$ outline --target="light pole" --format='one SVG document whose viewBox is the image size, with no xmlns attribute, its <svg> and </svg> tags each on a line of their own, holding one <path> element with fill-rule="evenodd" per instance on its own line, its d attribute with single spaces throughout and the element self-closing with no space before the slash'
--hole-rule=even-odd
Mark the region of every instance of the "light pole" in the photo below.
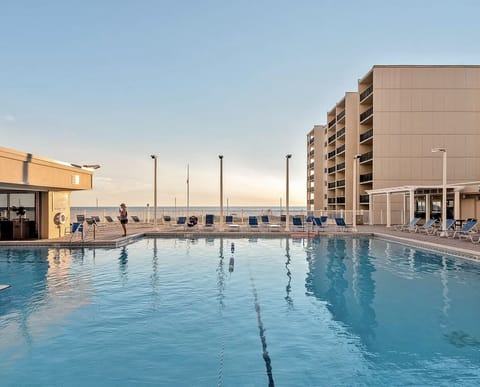
<svg viewBox="0 0 480 387">
<path fill-rule="evenodd" d="M 149 156 L 154 160 L 154 224 L 156 227 L 157 223 L 157 158 L 159 157 L 155 154 Z"/>
<path fill-rule="evenodd" d="M 221 231 L 223 227 L 223 155 L 219 155 L 220 163 L 220 218 L 219 225 Z"/>
<path fill-rule="evenodd" d="M 187 218 L 189 221 L 189 164 L 187 164 L 187 178 L 186 182 L 187 186 Z"/>
<path fill-rule="evenodd" d="M 441 152 L 443 153 L 443 168 L 442 191 L 442 231 L 440 236 L 447 236 L 446 224 L 447 222 L 447 202 L 446 204 L 447 198 L 447 152 L 446 148 L 432 148 L 432 153 Z"/>
<path fill-rule="evenodd" d="M 354 156 L 353 161 L 353 182 L 352 191 L 353 189 L 352 196 L 352 215 L 353 231 L 357 231 L 356 228 L 357 224 L 356 223 L 357 201 L 357 165 L 358 161 L 362 154 L 358 154 Z"/>
<path fill-rule="evenodd" d="M 291 154 L 287 154 L 286 157 L 286 228 L 285 228 L 288 233 L 289 229 L 289 160 L 292 156 Z"/>
</svg>

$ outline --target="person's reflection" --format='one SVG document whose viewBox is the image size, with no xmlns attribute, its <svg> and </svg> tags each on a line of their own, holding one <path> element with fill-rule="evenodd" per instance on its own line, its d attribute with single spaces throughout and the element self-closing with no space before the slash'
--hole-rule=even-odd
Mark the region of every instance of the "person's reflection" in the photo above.
<svg viewBox="0 0 480 387">
<path fill-rule="evenodd" d="M 119 259 L 119 263 L 120 271 L 122 276 L 126 281 L 127 277 L 128 255 L 128 254 L 126 246 L 123 246 L 121 249 Z"/>
<path fill-rule="evenodd" d="M 287 259 L 285 263 L 286 273 L 288 280 L 286 287 L 286 294 L 285 299 L 287 303 L 289 306 L 293 306 L 293 301 L 291 297 L 290 298 L 291 288 L 291 283 L 292 277 L 291 272 L 289 266 L 291 261 L 290 257 L 290 253 L 289 238 L 286 238 L 286 245 L 285 250 L 286 254 L 285 255 Z"/>
</svg>

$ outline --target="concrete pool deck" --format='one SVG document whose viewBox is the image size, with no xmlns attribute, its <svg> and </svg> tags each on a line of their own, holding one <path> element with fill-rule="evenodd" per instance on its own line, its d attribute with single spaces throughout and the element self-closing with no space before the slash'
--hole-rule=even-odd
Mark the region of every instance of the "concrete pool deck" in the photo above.
<svg viewBox="0 0 480 387">
<path fill-rule="evenodd" d="M 95 239 L 92 229 L 86 231 L 83 242 L 80 234 L 76 233 L 72 239 L 70 235 L 55 239 L 12 241 L 0 241 L 0 247 L 13 246 L 88 247 L 108 247 L 113 248 L 125 245 L 144 237 L 179 237 L 183 238 L 228 237 L 249 238 L 253 237 L 272 238 L 278 237 L 309 238 L 319 235 L 328 237 L 343 236 L 373 236 L 405 243 L 425 248 L 448 253 L 480 261 L 480 244 L 474 244 L 469 240 L 462 240 L 396 230 L 382 226 L 359 225 L 356 232 L 344 232 L 336 231 L 335 226 L 331 225 L 323 231 L 317 232 L 298 231 L 270 230 L 263 227 L 252 229 L 246 224 L 238 228 L 230 228 L 224 226 L 225 230 L 220 230 L 218 225 L 211 228 L 200 225 L 193 228 L 178 227 L 169 225 L 137 224 L 129 224 L 126 237 L 122 237 L 122 230 L 119 224 L 103 224 L 95 228 Z"/>
</svg>

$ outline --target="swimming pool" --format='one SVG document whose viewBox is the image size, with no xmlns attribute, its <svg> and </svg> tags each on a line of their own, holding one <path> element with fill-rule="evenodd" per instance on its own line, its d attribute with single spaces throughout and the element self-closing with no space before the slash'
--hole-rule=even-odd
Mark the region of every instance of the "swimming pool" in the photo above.
<svg viewBox="0 0 480 387">
<path fill-rule="evenodd" d="M 144 385 L 167 386 L 292 386 L 479 385 L 480 378 L 480 264 L 375 238 L 267 239 L 232 239 L 145 239 L 120 249 L 0 249 L 0 283 L 13 285 L 0 293 L 0 375 L 2 385 L 95 386 Z"/>
</svg>

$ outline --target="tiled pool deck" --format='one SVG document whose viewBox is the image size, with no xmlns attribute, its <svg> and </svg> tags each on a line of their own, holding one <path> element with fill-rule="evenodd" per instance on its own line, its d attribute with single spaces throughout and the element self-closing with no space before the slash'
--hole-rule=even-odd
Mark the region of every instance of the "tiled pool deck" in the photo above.
<svg viewBox="0 0 480 387">
<path fill-rule="evenodd" d="M 474 244 L 469 240 L 462 240 L 409 232 L 400 231 L 382 226 L 371 226 L 365 225 L 357 226 L 357 232 L 337 232 L 334 225 L 329 226 L 325 231 L 316 232 L 299 231 L 269 230 L 261 227 L 257 229 L 250 229 L 247 225 L 234 229 L 229 229 L 226 225 L 222 231 L 217 224 L 214 228 L 206 228 L 201 225 L 191 228 L 176 227 L 167 225 L 135 224 L 128 226 L 128 235 L 123 238 L 120 224 L 107 224 L 96 227 L 94 240 L 93 229 L 86 232 L 83 242 L 79 233 L 72 238 L 68 235 L 61 238 L 46 240 L 4 241 L 0 241 L 0 246 L 36 246 L 71 247 L 85 246 L 94 247 L 116 247 L 124 245 L 146 236 L 151 237 L 215 237 L 224 236 L 249 237 L 256 236 L 264 238 L 273 237 L 283 237 L 290 236 L 296 238 L 313 237 L 317 235 L 332 237 L 340 235 L 374 236 L 406 243 L 425 248 L 449 253 L 480 261 L 480 244 Z"/>
</svg>

